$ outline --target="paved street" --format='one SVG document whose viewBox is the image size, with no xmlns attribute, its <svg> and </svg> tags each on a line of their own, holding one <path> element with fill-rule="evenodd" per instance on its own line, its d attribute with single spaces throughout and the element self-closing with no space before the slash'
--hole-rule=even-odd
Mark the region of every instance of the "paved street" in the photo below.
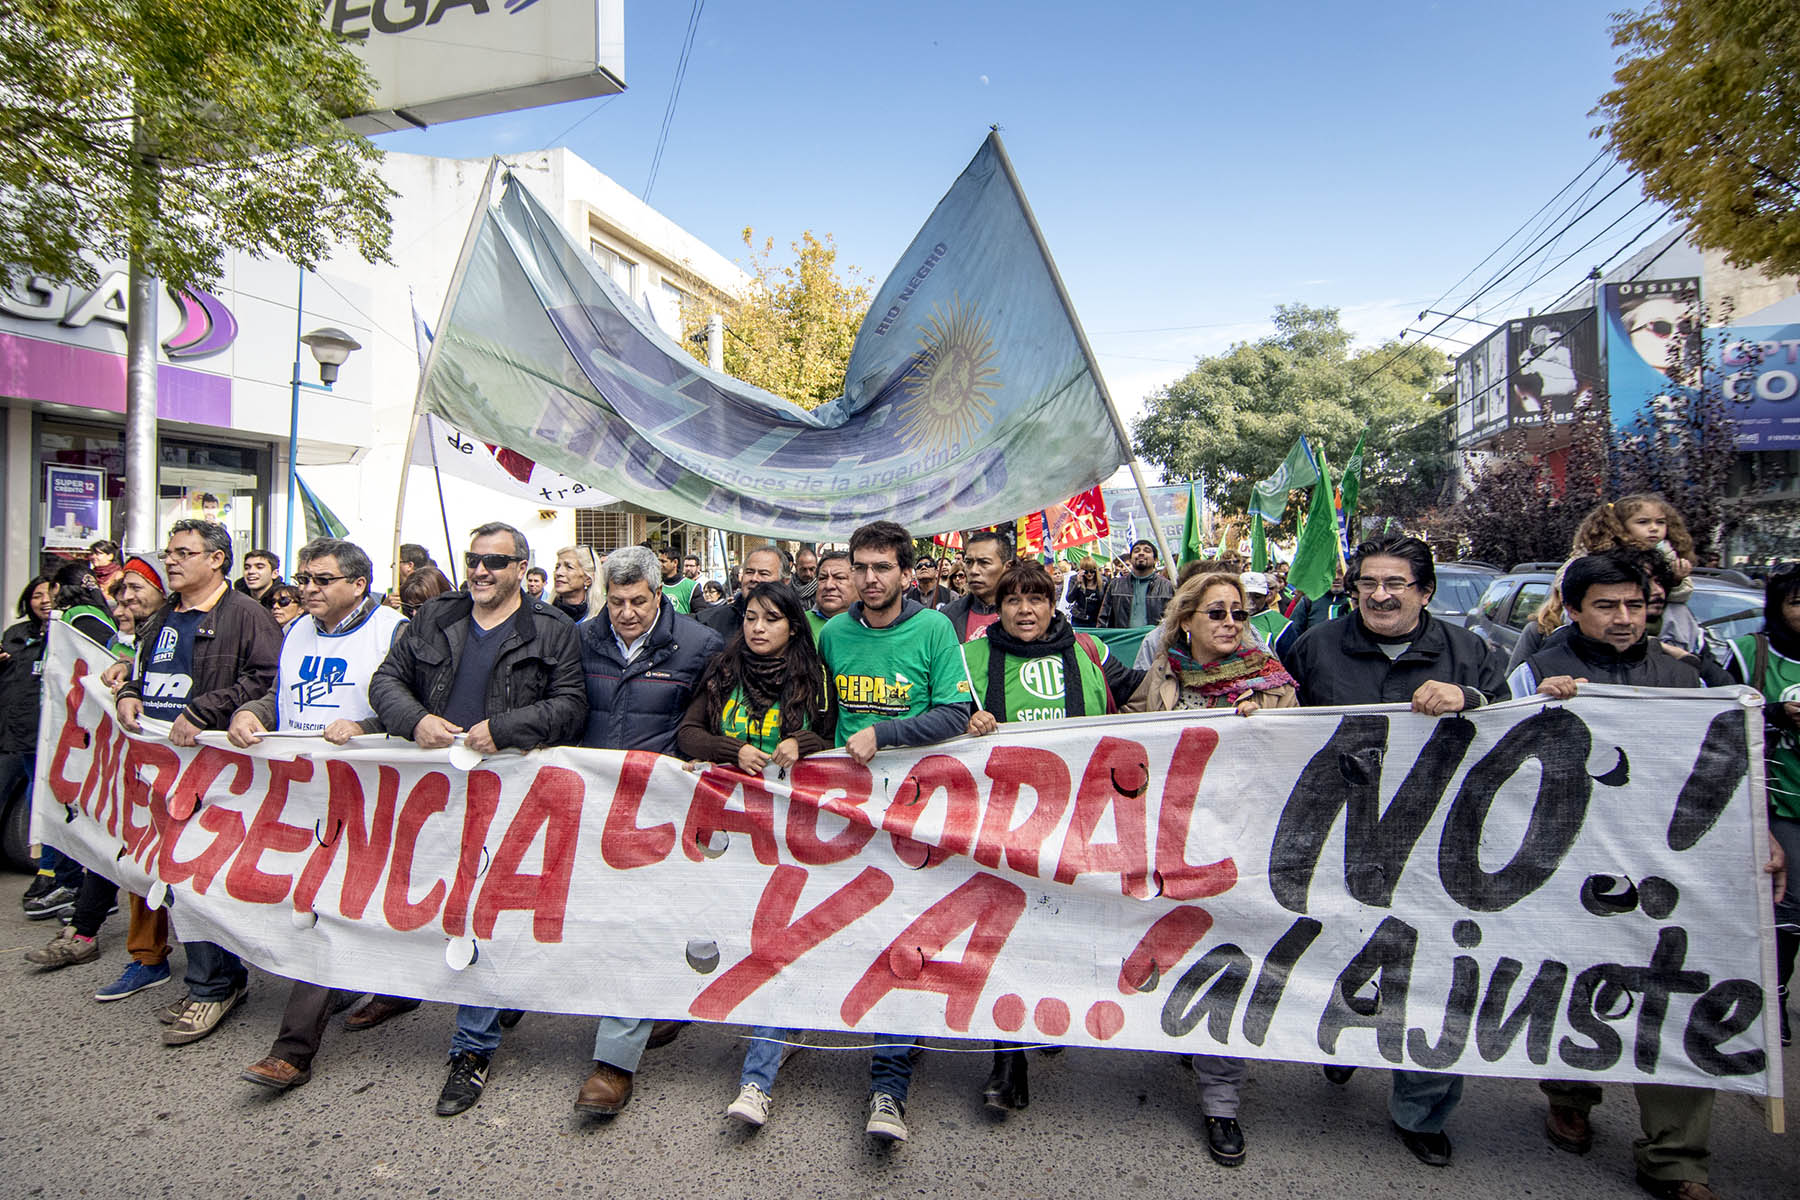
<svg viewBox="0 0 1800 1200">
<path fill-rule="evenodd" d="M 1154 1196 L 1181 1195 L 1630 1197 L 1635 1112 L 1628 1089 L 1615 1088 L 1595 1115 L 1597 1148 L 1583 1159 L 1551 1149 L 1540 1133 L 1543 1100 L 1529 1082 L 1473 1081 L 1451 1128 L 1458 1161 L 1446 1172 L 1418 1166 L 1387 1129 L 1385 1073 L 1365 1071 L 1339 1090 L 1306 1065 L 1253 1065 L 1243 1101 L 1250 1160 L 1234 1173 L 1215 1167 L 1202 1146 L 1194 1080 L 1177 1056 L 1083 1050 L 1031 1059 L 1032 1108 L 996 1125 L 981 1113 L 978 1096 L 987 1054 L 930 1054 L 921 1062 L 907 1114 L 913 1140 L 887 1151 L 862 1136 L 866 1053 L 806 1050 L 781 1074 L 771 1125 L 749 1136 L 721 1116 L 735 1089 L 742 1046 L 734 1027 L 691 1025 L 673 1046 L 649 1053 L 630 1109 L 607 1124 L 576 1117 L 569 1107 L 588 1067 L 591 1019 L 528 1015 L 497 1053 L 486 1096 L 472 1111 L 448 1121 L 432 1115 L 452 1020 L 449 1007 L 428 1005 L 371 1033 L 329 1032 L 311 1084 L 278 1097 L 236 1078 L 239 1070 L 268 1051 L 287 984 L 253 969 L 249 999 L 214 1036 L 186 1048 L 164 1048 L 152 1012 L 178 995 L 181 951 L 171 984 L 107 1006 L 90 997 L 124 967 L 122 918 L 109 920 L 100 961 L 42 976 L 21 960 L 54 926 L 25 921 L 16 902 L 27 877 L 0 873 L 0 1079 L 0 1196 L 101 1197 L 552 1196 Z M 1791 1200 L 1800 1189 L 1800 1139 L 1767 1135 L 1757 1102 L 1723 1096 L 1714 1126 L 1714 1185 L 1734 1200 Z"/>
</svg>

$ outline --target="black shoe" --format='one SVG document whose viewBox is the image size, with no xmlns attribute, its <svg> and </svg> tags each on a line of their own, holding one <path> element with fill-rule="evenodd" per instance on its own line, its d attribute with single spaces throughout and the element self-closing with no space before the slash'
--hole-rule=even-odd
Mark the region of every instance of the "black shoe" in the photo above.
<svg viewBox="0 0 1800 1200">
<path fill-rule="evenodd" d="M 452 1116 L 464 1112 L 478 1101 L 484 1088 L 490 1061 L 490 1056 L 467 1051 L 451 1056 L 449 1075 L 437 1101 L 435 1111 L 438 1116 Z"/>
<path fill-rule="evenodd" d="M 983 1090 L 984 1107 L 991 1113 L 1001 1116 L 1011 1110 L 1022 1110 L 1028 1107 L 1029 1099 L 1027 1059 L 1023 1049 L 995 1050 L 993 1066 Z"/>
<path fill-rule="evenodd" d="M 516 1027 L 522 1019 L 525 1011 L 517 1009 L 501 1009 L 498 1014 L 498 1024 L 505 1029 L 510 1029 Z"/>
<path fill-rule="evenodd" d="M 1422 1132 L 1405 1129 L 1396 1123 L 1391 1124 L 1404 1144 L 1422 1164 L 1434 1167 L 1444 1167 L 1450 1164 L 1452 1156 L 1452 1144 L 1447 1135 L 1441 1132 Z"/>
<path fill-rule="evenodd" d="M 1237 1119 L 1205 1116 L 1205 1129 L 1210 1156 L 1220 1165 L 1229 1168 L 1241 1165 L 1246 1156 L 1246 1142 L 1241 1128 Z"/>
<path fill-rule="evenodd" d="M 76 905 L 77 893 L 70 888 L 53 885 L 50 889 L 24 903 L 24 913 L 29 920 L 45 920 L 72 914 Z"/>
<path fill-rule="evenodd" d="M 1357 1069 L 1353 1066 L 1325 1065 L 1322 1068 L 1324 1076 L 1331 1083 L 1342 1086 L 1348 1084 Z"/>
<path fill-rule="evenodd" d="M 21 897 L 21 905 L 28 905 L 32 901 L 52 890 L 57 886 L 54 875 L 48 874 L 36 874 Z"/>
</svg>

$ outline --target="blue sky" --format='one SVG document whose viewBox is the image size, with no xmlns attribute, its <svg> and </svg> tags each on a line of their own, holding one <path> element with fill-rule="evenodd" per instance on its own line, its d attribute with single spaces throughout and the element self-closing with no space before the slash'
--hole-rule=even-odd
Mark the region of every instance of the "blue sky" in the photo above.
<svg viewBox="0 0 1800 1200">
<path fill-rule="evenodd" d="M 1149 391 L 1180 376 L 1196 357 L 1266 332 L 1273 307 L 1282 301 L 1337 306 L 1362 343 L 1389 339 L 1446 291 L 1452 309 L 1494 268 L 1452 286 L 1584 168 L 1600 149 L 1589 114 L 1615 69 L 1608 21 L 1619 0 L 1509 3 L 1150 3 L 751 3 L 709 0 L 699 30 L 650 203 L 729 256 L 742 259 L 739 231 L 747 225 L 785 245 L 805 230 L 835 235 L 841 258 L 879 281 L 996 122 L 1126 419 Z M 381 137 L 395 151 L 470 158 L 563 143 L 635 193 L 644 188 L 690 11 L 680 0 L 629 0 L 626 7 L 626 94 Z M 1529 265 L 1470 311 L 1496 321 L 1548 302 L 1655 218 L 1632 181 L 1543 254 L 1545 268 L 1595 234 L 1595 243 L 1507 304 L 1495 307 L 1542 268 Z M 1617 167 L 1591 195 L 1595 200 L 1626 177 Z M 1473 341 L 1479 330 L 1451 325 L 1441 332 Z"/>
</svg>

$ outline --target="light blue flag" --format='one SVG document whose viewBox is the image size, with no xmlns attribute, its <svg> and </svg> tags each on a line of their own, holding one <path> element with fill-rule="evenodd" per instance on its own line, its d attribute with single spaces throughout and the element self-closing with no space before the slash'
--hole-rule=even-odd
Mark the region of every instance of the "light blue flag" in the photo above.
<svg viewBox="0 0 1800 1200">
<path fill-rule="evenodd" d="M 989 136 L 879 291 L 851 352 L 845 395 L 811 412 L 702 365 L 666 336 L 513 176 L 499 203 L 485 214 L 420 386 L 421 409 L 596 488 L 697 524 L 791 538 L 840 541 L 855 526 L 878 517 L 898 521 L 918 534 L 996 524 L 1091 488 L 1125 461 L 1096 372 L 996 135 Z"/>
</svg>

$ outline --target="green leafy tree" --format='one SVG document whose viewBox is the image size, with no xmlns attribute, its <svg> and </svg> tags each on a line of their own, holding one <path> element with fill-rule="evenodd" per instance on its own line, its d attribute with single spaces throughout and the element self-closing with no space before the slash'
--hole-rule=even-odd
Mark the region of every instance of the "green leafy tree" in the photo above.
<svg viewBox="0 0 1800 1200">
<path fill-rule="evenodd" d="M 1800 271 L 1800 138 L 1795 137 L 1795 113 L 1800 110 L 1800 6 L 1756 0 L 1660 0 L 1642 12 L 1619 14 L 1613 29 L 1614 45 L 1625 51 L 1614 83 L 1594 112 L 1606 122 L 1600 130 L 1620 158 L 1642 176 L 1646 193 L 1676 211 L 1687 223 L 1690 238 L 1743 266 L 1763 266 L 1775 275 Z"/>
<path fill-rule="evenodd" d="M 361 61 L 324 26 L 315 0 L 10 0 L 0 7 L 0 265 L 61 280 L 92 283 L 97 267 L 89 255 L 122 259 L 171 285 L 217 280 L 227 250 L 280 255 L 304 266 L 316 265 L 336 243 L 350 245 L 371 261 L 385 259 L 390 233 L 386 201 L 393 194 L 375 171 L 381 152 L 340 125 L 340 117 L 368 108 L 371 81 Z"/>
<path fill-rule="evenodd" d="M 756 247 L 753 230 L 747 227 L 741 236 L 748 251 L 752 282 L 744 299 L 725 313 L 724 371 L 811 410 L 842 394 L 850 351 L 872 297 L 868 281 L 853 266 L 839 274 L 832 236 L 820 239 L 808 230 L 792 245 L 793 261 L 780 265 L 772 259 L 773 238 Z M 695 304 L 683 316 L 692 333 L 704 327 L 707 305 Z M 685 343 L 696 357 L 704 358 L 705 348 L 690 340 Z"/>
<path fill-rule="evenodd" d="M 1392 343 L 1354 354 L 1336 308 L 1278 305 L 1272 336 L 1234 345 L 1224 354 L 1202 358 L 1186 376 L 1153 394 L 1133 433 L 1137 452 L 1172 478 L 1201 480 L 1209 500 L 1222 510 L 1244 510 L 1254 482 L 1273 473 L 1297 438 L 1303 434 L 1334 463 L 1345 463 L 1366 429 L 1362 511 L 1409 515 L 1433 503 L 1455 467 L 1443 405 L 1429 394 L 1448 367 L 1444 356 L 1427 346 Z"/>
</svg>

